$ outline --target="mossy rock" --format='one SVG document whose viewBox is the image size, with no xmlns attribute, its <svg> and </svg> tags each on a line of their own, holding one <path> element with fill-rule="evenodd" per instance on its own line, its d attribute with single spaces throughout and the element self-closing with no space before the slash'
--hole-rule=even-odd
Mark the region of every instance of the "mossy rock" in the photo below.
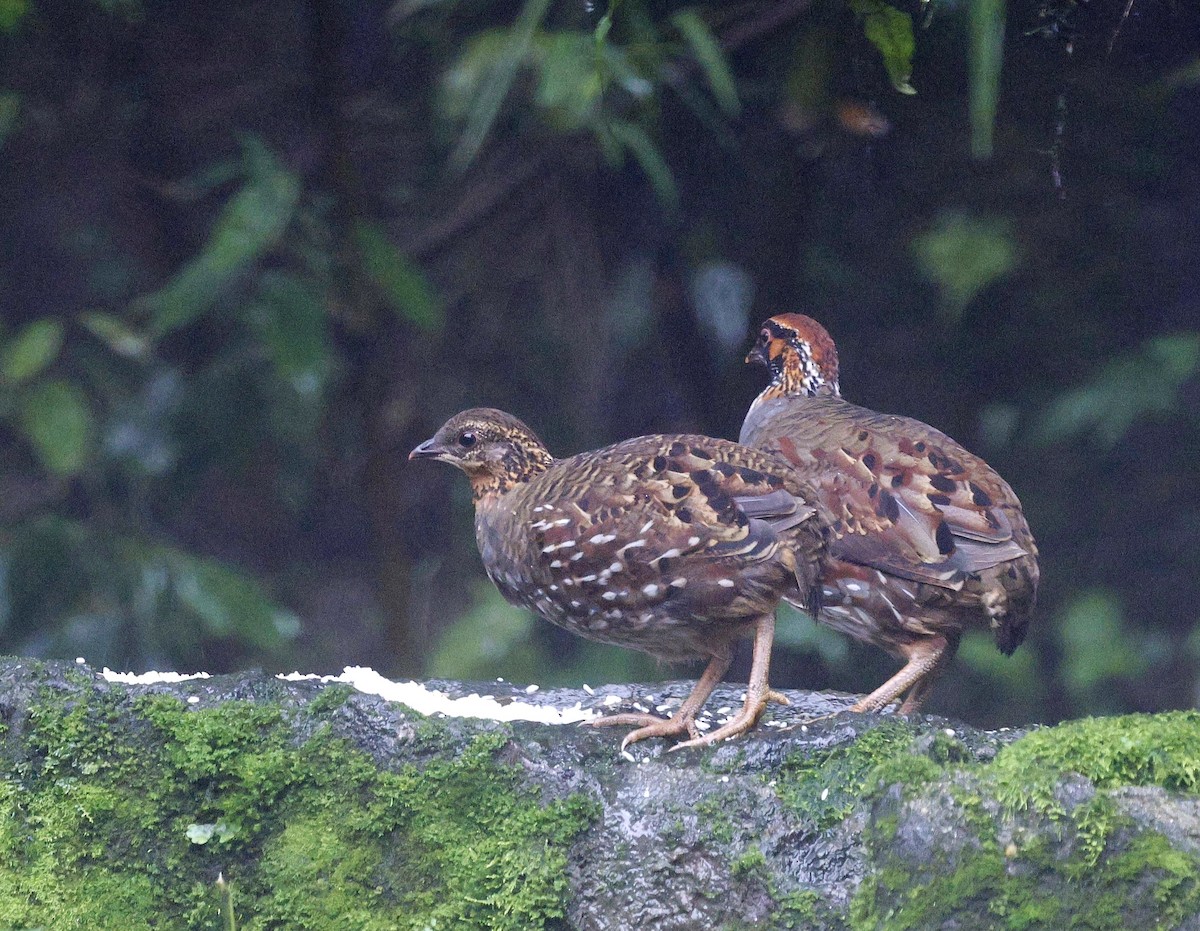
<svg viewBox="0 0 1200 931">
<path fill-rule="evenodd" d="M 114 685 L 82 666 L 10 660 L 0 666 L 0 929 L 607 929 L 1200 928 L 1200 715 L 1190 712 L 1079 721 L 1029 732 L 984 733 L 942 719 L 841 715 L 801 725 L 804 715 L 838 700 L 802 692 L 749 737 L 704 750 L 667 753 L 661 744 L 637 745 L 632 759 L 618 752 L 618 731 L 434 717 L 341 686 L 284 681 L 259 673 L 150 686 Z M 539 695 L 540 703 L 596 705 L 655 692 L 649 703 L 679 700 L 689 686 L 673 684 Z M 737 690 L 722 688 L 709 706 L 737 706 Z M 521 689 L 489 685 L 504 701 L 530 699 Z"/>
</svg>

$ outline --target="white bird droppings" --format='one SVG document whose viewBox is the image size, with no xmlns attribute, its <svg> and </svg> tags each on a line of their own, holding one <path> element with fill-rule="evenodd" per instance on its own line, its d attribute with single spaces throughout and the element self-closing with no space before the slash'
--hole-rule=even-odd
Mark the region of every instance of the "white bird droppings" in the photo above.
<svg viewBox="0 0 1200 931">
<path fill-rule="evenodd" d="M 186 674 L 175 672 L 167 672 L 149 671 L 144 673 L 116 672 L 105 666 L 100 675 L 108 681 L 125 684 L 143 685 L 163 683 L 176 683 L 196 679 L 211 678 L 210 674 L 205 672 Z"/>
<path fill-rule="evenodd" d="M 417 682 L 392 682 L 370 668 L 350 666 L 345 668 L 341 676 L 324 676 L 298 673 L 280 674 L 275 677 L 287 681 L 315 680 L 325 683 L 345 683 L 364 693 L 377 695 L 387 700 L 399 702 L 422 714 L 429 715 L 437 713 L 452 717 L 489 719 L 499 721 L 531 721 L 549 724 L 571 724 L 590 720 L 598 715 L 593 711 L 584 709 L 577 703 L 572 707 L 566 708 L 529 704 L 514 699 L 503 705 L 494 697 L 475 694 L 459 698 L 454 698 Z M 536 685 L 525 688 L 528 694 L 539 689 Z"/>
</svg>

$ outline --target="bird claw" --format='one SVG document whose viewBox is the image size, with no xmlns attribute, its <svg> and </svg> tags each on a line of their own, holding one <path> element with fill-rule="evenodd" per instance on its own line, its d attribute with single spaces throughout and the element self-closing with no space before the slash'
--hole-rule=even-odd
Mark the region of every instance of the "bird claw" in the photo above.
<svg viewBox="0 0 1200 931">
<path fill-rule="evenodd" d="M 663 718 L 647 713 L 620 713 L 581 723 L 593 726 L 637 725 L 637 729 L 632 731 L 623 738 L 620 750 L 625 751 L 630 744 L 652 737 L 672 737 L 685 734 L 694 739 L 700 736 L 695 724 L 693 715 L 677 715 L 670 718 Z"/>
<path fill-rule="evenodd" d="M 711 733 L 694 737 L 693 739 L 679 742 L 668 748 L 668 752 L 673 752 L 687 748 L 707 746 L 742 734 L 753 728 L 758 718 L 758 714 L 748 717 L 743 714 Z"/>
<path fill-rule="evenodd" d="M 638 713 L 631 712 L 610 715 L 581 722 L 581 725 L 597 727 L 628 725 L 649 726 L 666 721 L 666 719 L 647 713 Z"/>
<path fill-rule="evenodd" d="M 625 751 L 631 744 L 641 740 L 653 737 L 673 737 L 685 733 L 694 738 L 698 735 L 693 719 L 689 717 L 674 716 L 668 719 L 661 719 L 632 731 L 623 738 L 620 750 Z"/>
</svg>

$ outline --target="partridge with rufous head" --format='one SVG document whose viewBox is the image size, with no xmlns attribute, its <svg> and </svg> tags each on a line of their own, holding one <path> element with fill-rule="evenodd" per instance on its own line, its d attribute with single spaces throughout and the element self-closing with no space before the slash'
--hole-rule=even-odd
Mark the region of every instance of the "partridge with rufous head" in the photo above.
<svg viewBox="0 0 1200 931">
<path fill-rule="evenodd" d="M 878 413 L 848 402 L 840 396 L 837 348 L 825 328 L 808 316 L 782 313 L 765 321 L 746 360 L 766 366 L 771 381 L 750 406 L 739 442 L 783 456 L 812 488 L 830 519 L 829 554 L 824 570 L 819 621 L 861 640 L 870 642 L 905 660 L 903 669 L 853 707 L 858 711 L 876 711 L 904 695 L 901 712 L 916 711 L 944 666 L 953 658 L 964 629 L 975 624 L 989 627 L 1000 650 L 1009 655 L 1025 638 L 1038 587 L 1037 549 L 1016 494 L 988 464 L 936 429 L 911 418 Z"/>
</svg>

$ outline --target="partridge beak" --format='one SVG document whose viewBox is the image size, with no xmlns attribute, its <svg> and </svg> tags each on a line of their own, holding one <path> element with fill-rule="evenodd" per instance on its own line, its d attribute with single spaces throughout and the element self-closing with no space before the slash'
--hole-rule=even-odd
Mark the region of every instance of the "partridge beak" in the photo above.
<svg viewBox="0 0 1200 931">
<path fill-rule="evenodd" d="M 765 347 L 755 344 L 748 353 L 744 360 L 746 364 L 760 364 L 767 367 L 769 363 Z"/>
<path fill-rule="evenodd" d="M 420 444 L 410 452 L 408 458 L 410 461 L 418 459 L 435 459 L 440 457 L 444 450 L 435 443 L 435 438 L 430 438 Z"/>
</svg>

